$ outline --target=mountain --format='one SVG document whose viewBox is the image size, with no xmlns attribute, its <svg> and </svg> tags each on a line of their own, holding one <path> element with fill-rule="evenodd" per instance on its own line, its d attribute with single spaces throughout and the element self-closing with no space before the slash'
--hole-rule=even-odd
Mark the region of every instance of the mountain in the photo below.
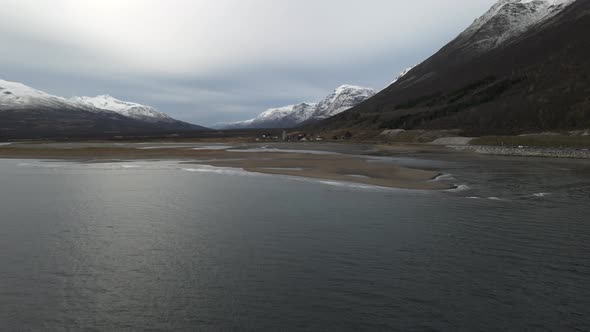
<svg viewBox="0 0 590 332">
<path fill-rule="evenodd" d="M 271 108 L 260 114 L 256 118 L 244 121 L 217 125 L 216 127 L 223 129 L 254 128 L 288 128 L 295 127 L 304 123 L 313 123 L 333 116 L 349 109 L 361 103 L 376 94 L 373 89 L 350 85 L 342 85 L 336 89 L 322 101 L 318 103 L 303 103 L 276 108 Z"/>
<path fill-rule="evenodd" d="M 310 118 L 317 104 L 304 103 L 294 105 L 290 105 L 278 108 L 271 108 L 260 114 L 256 118 L 248 120 L 231 123 L 221 124 L 217 127 L 224 129 L 258 128 L 284 128 L 293 127 Z"/>
<path fill-rule="evenodd" d="M 25 110 L 35 107 L 52 108 L 73 109 L 77 109 L 81 108 L 86 111 L 93 112 L 100 112 L 100 110 L 93 107 L 86 107 L 68 99 L 52 95 L 46 93 L 32 88 L 20 83 L 6 81 L 4 80 L 0 80 L 0 111 L 11 110 Z"/>
<path fill-rule="evenodd" d="M 294 127 L 304 122 L 314 118 L 315 114 L 317 111 L 319 105 L 316 103 L 302 103 L 293 106 L 292 110 L 285 116 L 284 116 L 282 120 L 286 126 L 282 127 Z"/>
<path fill-rule="evenodd" d="M 512 38 L 522 34 L 532 27 L 551 18 L 575 1 L 576 0 L 499 0 L 491 9 L 478 19 L 462 33 L 458 37 L 454 42 L 457 47 L 461 47 L 475 51 L 485 51 L 499 46 L 503 43 L 508 41 Z"/>
<path fill-rule="evenodd" d="M 111 97 L 101 96 L 93 98 L 83 97 L 68 99 L 43 92 L 19 83 L 0 80 L 0 138 L 41 138 L 45 137 L 121 135 L 147 133 L 154 134 L 159 133 L 192 130 L 203 130 L 207 128 L 197 126 L 176 120 L 150 107 L 137 104 L 120 101 Z"/>
<path fill-rule="evenodd" d="M 390 84 L 391 85 L 395 83 L 400 79 L 409 73 L 415 66 L 412 66 L 405 69 L 401 72 L 395 78 Z"/>
<path fill-rule="evenodd" d="M 122 101 L 108 95 L 102 95 L 94 97 L 73 97 L 71 100 L 79 104 L 95 108 L 112 111 L 131 118 L 151 122 L 174 122 L 175 120 L 166 114 L 158 111 L 152 107 L 130 102 Z"/>
<path fill-rule="evenodd" d="M 590 49 L 590 0 L 501 0 L 457 37 L 428 59 L 412 69 L 407 74 L 367 101 L 349 110 L 310 127 L 314 130 L 373 130 L 377 132 L 383 129 L 462 129 L 465 134 L 512 134 L 550 130 L 589 128 L 590 121 Z"/>
<path fill-rule="evenodd" d="M 318 104 L 315 110 L 307 121 L 323 120 L 347 110 L 359 104 L 373 96 L 375 93 L 373 89 L 350 85 L 343 85 L 339 87 L 331 94 Z"/>
</svg>

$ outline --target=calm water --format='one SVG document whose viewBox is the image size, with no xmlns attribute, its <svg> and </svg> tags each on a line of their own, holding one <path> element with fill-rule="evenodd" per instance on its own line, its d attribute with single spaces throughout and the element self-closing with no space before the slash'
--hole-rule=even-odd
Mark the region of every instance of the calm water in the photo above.
<svg viewBox="0 0 590 332">
<path fill-rule="evenodd" d="M 450 175 L 441 179 L 462 186 L 455 192 L 423 192 L 359 187 L 190 166 L 168 162 L 144 162 L 104 164 L 0 160 L 0 324 L 3 330 L 124 329 L 187 330 L 201 329 L 320 330 L 523 330 L 527 329 L 588 330 L 590 326 L 590 169 L 587 161 L 550 161 L 482 157 L 481 161 L 440 161 L 377 159 L 371 162 L 399 162 L 443 167 Z"/>
</svg>

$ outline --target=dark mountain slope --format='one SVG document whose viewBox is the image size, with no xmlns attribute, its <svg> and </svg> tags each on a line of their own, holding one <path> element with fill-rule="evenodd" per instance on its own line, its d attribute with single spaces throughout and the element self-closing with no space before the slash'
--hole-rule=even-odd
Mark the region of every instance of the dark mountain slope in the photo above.
<svg viewBox="0 0 590 332">
<path fill-rule="evenodd" d="M 105 137 L 139 135 L 155 135 L 209 129 L 178 121 L 167 123 L 163 122 L 151 123 L 134 119 L 114 113 L 99 113 L 73 109 L 47 108 L 4 110 L 0 111 L 0 139 L 29 139 L 75 137 L 81 138 L 88 137 Z"/>
<path fill-rule="evenodd" d="M 579 0 L 555 16 L 494 48 L 483 50 L 473 48 L 461 35 L 429 59 L 413 69 L 404 77 L 369 100 L 350 110 L 327 120 L 313 127 L 314 131 L 349 128 L 368 129 L 393 128 L 416 129 L 448 129 L 459 128 L 470 134 L 510 134 L 530 131 L 586 128 L 590 126 L 590 49 L 590 0 Z M 489 29 L 480 32 L 490 33 Z M 494 22 L 499 28 L 500 22 Z"/>
</svg>

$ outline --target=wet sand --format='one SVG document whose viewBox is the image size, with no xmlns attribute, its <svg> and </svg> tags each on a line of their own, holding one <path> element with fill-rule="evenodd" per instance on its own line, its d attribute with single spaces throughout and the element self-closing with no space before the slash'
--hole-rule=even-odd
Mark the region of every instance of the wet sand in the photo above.
<svg viewBox="0 0 590 332">
<path fill-rule="evenodd" d="M 0 147 L 0 158 L 68 160 L 82 162 L 107 162 L 137 160 L 179 160 L 187 164 L 197 164 L 224 167 L 240 168 L 252 172 L 303 177 L 407 189 L 450 189 L 447 184 L 430 181 L 441 173 L 430 170 L 423 170 L 398 166 L 392 163 L 371 162 L 364 156 L 333 153 L 324 154 L 320 151 L 299 151 L 283 152 L 278 149 L 273 149 L 269 152 L 244 152 L 244 150 L 228 150 L 209 148 L 197 148 L 180 144 L 170 146 L 154 144 L 142 146 L 136 145 L 132 147 L 128 145 L 120 146 L 111 143 L 90 145 L 62 143 L 58 144 L 17 144 Z"/>
</svg>

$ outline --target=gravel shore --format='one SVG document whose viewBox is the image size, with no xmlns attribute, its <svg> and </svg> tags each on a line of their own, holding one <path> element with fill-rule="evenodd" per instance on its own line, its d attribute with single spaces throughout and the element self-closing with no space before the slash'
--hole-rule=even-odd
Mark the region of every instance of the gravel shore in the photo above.
<svg viewBox="0 0 590 332">
<path fill-rule="evenodd" d="M 492 146 L 470 145 L 456 145 L 454 146 L 448 146 L 454 149 L 461 151 L 472 151 L 476 153 L 492 155 L 516 156 L 535 157 L 558 158 L 590 159 L 590 150 L 586 149 L 566 149 L 544 148 L 520 147 L 506 147 Z"/>
</svg>

